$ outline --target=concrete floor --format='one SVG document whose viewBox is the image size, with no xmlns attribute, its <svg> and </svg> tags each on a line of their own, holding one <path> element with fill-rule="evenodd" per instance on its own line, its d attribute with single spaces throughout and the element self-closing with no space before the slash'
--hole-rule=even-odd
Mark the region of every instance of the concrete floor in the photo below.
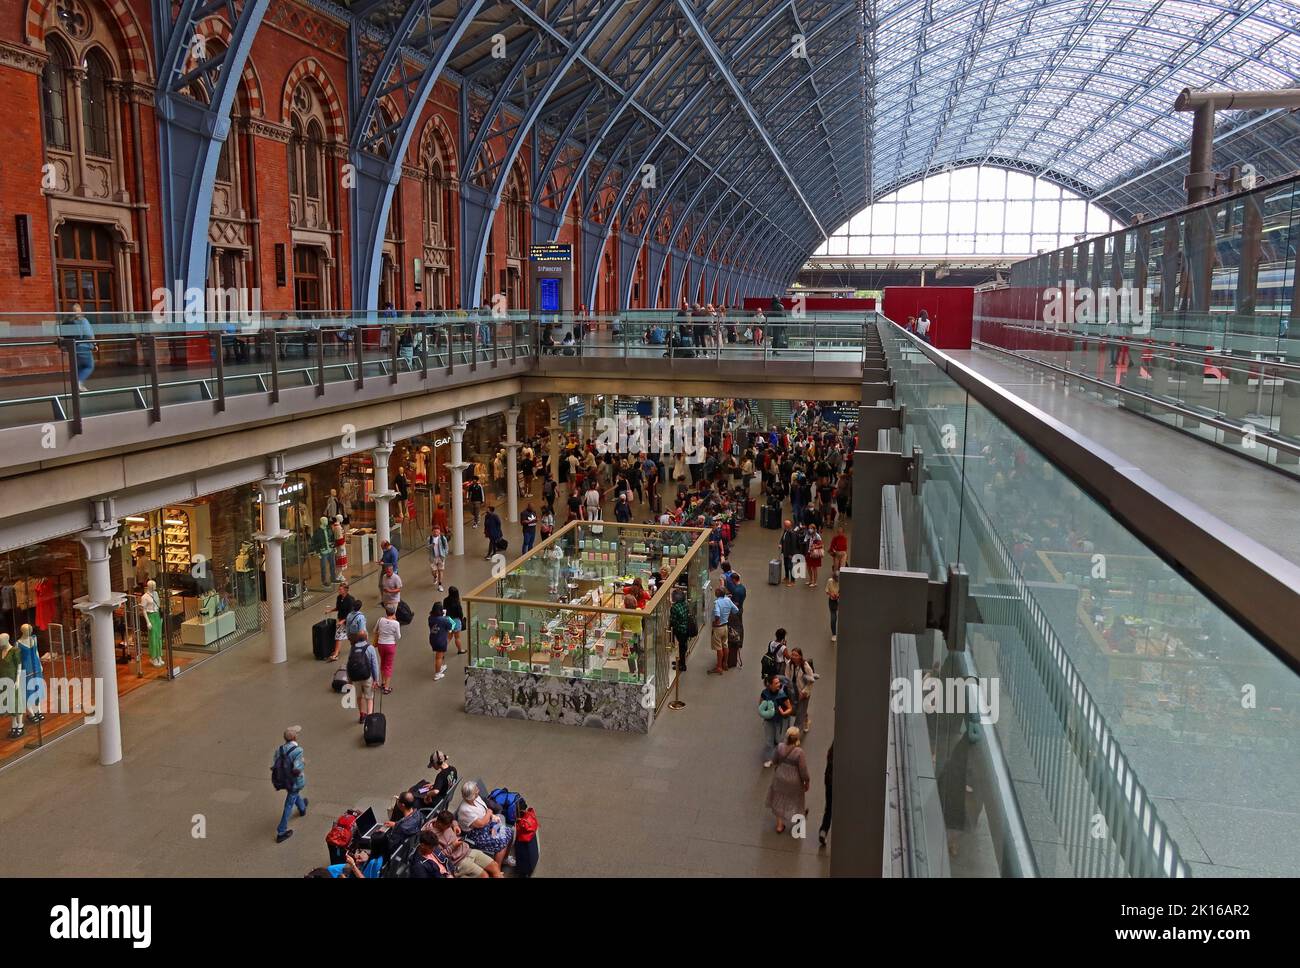
<svg viewBox="0 0 1300 968">
<path fill-rule="evenodd" d="M 765 570 L 778 534 L 748 521 L 741 531 L 733 560 L 748 588 L 746 667 L 721 677 L 705 675 L 712 656 L 704 642 L 692 655 L 680 692 L 688 707 L 676 712 L 664 708 L 648 736 L 466 715 L 463 707 L 462 657 L 452 657 L 450 675 L 435 684 L 422 621 L 435 597 L 422 549 L 403 558 L 401 570 L 417 618 L 399 647 L 393 693 L 384 702 L 390 729 L 385 747 L 365 748 L 352 710 L 344 710 L 328 684 L 334 666 L 311 659 L 309 627 L 322 616 L 317 607 L 289 616 L 289 661 L 276 667 L 266 663 L 266 636 L 258 635 L 176 680 L 143 687 L 122 700 L 125 759 L 112 767 L 98 767 L 95 728 L 82 728 L 0 773 L 0 823 L 26 834 L 7 838 L 0 876 L 298 876 L 327 861 L 323 839 L 334 818 L 347 807 L 385 808 L 393 795 L 425 776 L 430 751 L 444 748 L 462 774 L 523 791 L 540 816 L 538 876 L 825 876 L 829 853 L 817 847 L 835 670 L 823 589 L 767 587 Z M 763 769 L 760 720 L 756 713 L 761 651 L 777 624 L 784 624 L 821 671 L 807 745 L 812 776 L 807 840 L 777 834 L 763 804 L 771 772 Z M 296 836 L 278 846 L 273 838 L 284 797 L 271 788 L 268 769 L 283 728 L 300 723 L 307 762 L 309 815 L 292 821 Z M 468 556 L 453 560 L 449 578 L 465 593 L 489 574 L 481 532 L 467 528 Z M 376 598 L 372 577 L 357 581 L 373 624 Z M 520 548 L 518 527 L 507 526 L 512 548 Z"/>
</svg>

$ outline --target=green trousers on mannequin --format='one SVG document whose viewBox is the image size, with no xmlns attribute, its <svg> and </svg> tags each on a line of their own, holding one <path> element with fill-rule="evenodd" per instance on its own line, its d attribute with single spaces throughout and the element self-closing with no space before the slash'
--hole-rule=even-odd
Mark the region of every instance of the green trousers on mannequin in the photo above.
<svg viewBox="0 0 1300 968">
<path fill-rule="evenodd" d="M 160 660 L 162 656 L 162 615 L 158 612 L 147 612 L 150 627 L 149 632 L 149 652 L 151 660 Z"/>
</svg>

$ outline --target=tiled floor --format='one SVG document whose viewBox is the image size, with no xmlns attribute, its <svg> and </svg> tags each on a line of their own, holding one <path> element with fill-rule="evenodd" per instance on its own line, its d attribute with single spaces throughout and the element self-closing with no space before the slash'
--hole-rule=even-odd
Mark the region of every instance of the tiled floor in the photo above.
<svg viewBox="0 0 1300 968">
<path fill-rule="evenodd" d="M 732 560 L 750 588 L 745 669 L 707 677 L 711 655 L 698 648 L 682 683 L 683 711 L 664 710 L 648 736 L 465 715 L 459 657 L 444 681 L 432 682 L 432 660 L 420 623 L 435 595 L 421 551 L 402 559 L 402 571 L 417 619 L 399 648 L 393 694 L 385 700 L 390 732 L 385 747 L 365 748 L 352 710 L 344 710 L 328 683 L 333 667 L 311 659 L 309 630 L 320 610 L 290 615 L 288 663 L 268 665 L 265 637 L 260 635 L 170 683 L 150 683 L 122 700 L 125 760 L 110 768 L 97 766 L 94 728 L 84 728 L 0 773 L 0 822 L 25 834 L 7 838 L 0 875 L 67 875 L 298 876 L 327 860 L 323 838 L 334 817 L 350 806 L 383 808 L 394 794 L 424 776 L 430 750 L 446 749 L 462 774 L 522 790 L 539 812 L 541 859 L 536 875 L 699 875 L 820 876 L 828 872 L 828 855 L 815 841 L 823 804 L 822 780 L 834 692 L 834 648 L 830 646 L 824 590 L 766 586 L 766 568 L 778 534 L 747 522 Z M 807 738 L 812 782 L 807 840 L 776 835 L 763 803 L 771 773 L 761 767 L 758 654 L 778 624 L 784 624 L 824 674 L 813 701 L 814 727 Z M 270 762 L 284 726 L 302 723 L 308 775 L 309 816 L 292 822 L 296 835 L 280 846 L 273 832 L 284 800 L 269 784 Z M 449 576 L 465 592 L 487 576 L 481 532 L 467 528 L 470 555 L 454 561 Z M 373 622 L 375 599 L 373 578 L 358 582 Z M 507 528 L 512 547 L 519 548 L 518 530 Z"/>
</svg>

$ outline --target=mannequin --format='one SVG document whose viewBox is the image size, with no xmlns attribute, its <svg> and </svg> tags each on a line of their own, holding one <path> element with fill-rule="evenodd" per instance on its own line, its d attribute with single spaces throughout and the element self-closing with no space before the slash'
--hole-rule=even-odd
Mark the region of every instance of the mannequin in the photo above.
<svg viewBox="0 0 1300 968">
<path fill-rule="evenodd" d="M 45 684 L 41 662 L 50 659 L 49 652 L 42 656 L 39 651 L 39 645 L 32 626 L 25 623 L 20 628 L 20 635 L 18 642 L 23 677 L 25 681 L 26 711 L 31 722 L 39 723 L 46 717 L 40 708 L 45 696 Z"/>
<path fill-rule="evenodd" d="M 405 521 L 409 495 L 409 484 L 404 467 L 400 467 L 393 481 L 393 488 L 397 495 L 396 504 L 396 517 L 398 521 Z"/>
<path fill-rule="evenodd" d="M 414 478 L 416 484 L 426 484 L 428 480 L 427 475 L 426 464 L 427 456 L 430 452 L 429 446 L 424 445 L 416 452 Z"/>
<path fill-rule="evenodd" d="M 140 595 L 139 600 L 140 607 L 144 614 L 149 627 L 149 649 L 151 666 L 160 667 L 164 665 L 162 657 L 162 630 L 163 622 L 160 608 L 161 604 L 155 581 L 151 580 L 146 583 L 146 590 Z"/>
<path fill-rule="evenodd" d="M 312 538 L 312 550 L 319 556 L 321 584 L 325 587 L 335 582 L 337 577 L 336 570 L 334 548 L 334 538 L 328 517 L 321 516 Z"/>
<path fill-rule="evenodd" d="M 334 562 L 336 570 L 336 579 L 340 581 L 346 580 L 346 573 L 348 564 L 347 535 L 343 525 L 343 515 L 335 515 L 332 530 L 334 545 Z"/>
<path fill-rule="evenodd" d="M 342 513 L 342 504 L 339 499 L 337 489 L 332 488 L 326 502 L 325 511 L 325 517 L 332 521 Z"/>
<path fill-rule="evenodd" d="M 244 541 L 235 560 L 237 601 L 241 605 L 247 604 L 255 595 L 256 581 L 254 573 L 255 559 L 255 548 L 252 542 Z"/>
<path fill-rule="evenodd" d="M 9 633 L 0 633 L 0 691 L 8 697 L 7 704 L 12 715 L 12 726 L 8 735 L 8 739 L 18 739 L 24 734 L 23 717 L 22 678 L 21 650 L 11 643 Z"/>
<path fill-rule="evenodd" d="M 220 596 L 215 589 L 209 589 L 201 596 L 199 612 L 202 617 L 208 619 L 215 618 L 222 609 L 222 604 Z"/>
</svg>

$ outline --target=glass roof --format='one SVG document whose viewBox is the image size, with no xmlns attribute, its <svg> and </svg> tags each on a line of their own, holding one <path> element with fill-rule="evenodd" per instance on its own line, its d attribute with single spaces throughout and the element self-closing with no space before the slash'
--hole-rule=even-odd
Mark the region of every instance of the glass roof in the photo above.
<svg viewBox="0 0 1300 968">
<path fill-rule="evenodd" d="M 1192 116 L 1172 111 L 1180 89 L 1277 89 L 1300 85 L 1300 0 L 603 0 L 487 0 L 449 54 L 446 67 L 467 84 L 470 133 L 460 177 L 487 187 L 499 182 L 520 133 L 539 132 L 534 162 L 553 182 L 536 196 L 554 207 L 584 197 L 587 217 L 648 234 L 671 213 L 701 249 L 739 247 L 748 259 L 763 241 L 793 267 L 864 206 L 927 175 L 969 165 L 1000 166 L 1044 178 L 1102 206 L 1119 220 L 1180 206 Z M 1248 160 L 1265 179 L 1300 167 L 1300 127 L 1289 112 L 1224 111 L 1218 115 L 1216 167 Z M 383 38 L 407 23 L 412 0 L 349 0 L 347 9 L 369 29 L 359 91 L 371 84 Z M 423 25 L 410 33 L 407 48 L 430 60 L 459 6 L 456 0 L 429 0 Z"/>
</svg>

